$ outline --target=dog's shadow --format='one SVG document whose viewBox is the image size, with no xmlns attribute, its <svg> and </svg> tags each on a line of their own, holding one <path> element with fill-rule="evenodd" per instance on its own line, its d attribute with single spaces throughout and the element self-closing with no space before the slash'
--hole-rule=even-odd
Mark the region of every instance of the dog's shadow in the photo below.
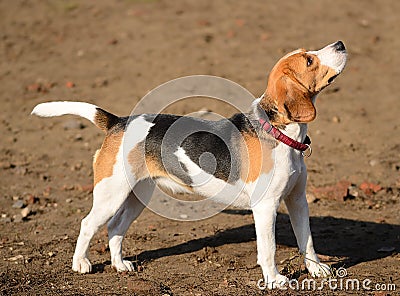
<svg viewBox="0 0 400 296">
<path fill-rule="evenodd" d="M 337 268 L 342 266 L 349 267 L 357 264 L 382 258 L 392 255 L 400 250 L 393 248 L 400 246 L 400 225 L 359 221 L 341 218 L 327 217 L 310 217 L 310 221 L 314 244 L 317 253 L 331 257 L 336 263 L 332 265 Z M 223 230 L 213 235 L 201 238 L 189 240 L 187 242 L 164 248 L 146 251 L 128 259 L 139 263 L 153 260 L 164 257 L 178 255 L 195 252 L 207 247 L 217 247 L 228 244 L 242 243 L 256 240 L 254 224 L 248 224 L 239 227 Z M 276 226 L 276 241 L 278 245 L 282 245 L 290 247 L 297 247 L 296 241 L 291 227 L 289 218 L 287 214 L 278 214 Z M 251 211 L 229 210 L 225 211 L 225 213 L 232 215 L 250 215 Z M 94 271 L 101 271 L 108 262 L 94 266 Z"/>
</svg>

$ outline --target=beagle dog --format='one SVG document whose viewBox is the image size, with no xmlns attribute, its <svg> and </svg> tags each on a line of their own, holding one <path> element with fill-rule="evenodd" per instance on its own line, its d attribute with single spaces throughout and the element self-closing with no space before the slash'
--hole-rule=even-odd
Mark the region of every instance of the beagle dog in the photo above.
<svg viewBox="0 0 400 296">
<path fill-rule="evenodd" d="M 31 113 L 36 115 L 46 117 L 74 114 L 88 119 L 105 132 L 106 136 L 100 149 L 96 152 L 93 163 L 94 177 L 93 206 L 89 214 L 83 219 L 73 258 L 72 270 L 82 273 L 91 272 L 91 264 L 88 258 L 89 242 L 98 229 L 107 222 L 112 266 L 118 271 L 134 271 L 133 263 L 122 258 L 122 241 L 130 225 L 140 214 L 151 197 L 155 185 L 177 192 L 192 193 L 212 199 L 219 187 L 228 188 L 227 192 L 236 192 L 235 201 L 229 196 L 218 196 L 218 202 L 250 207 L 254 216 L 257 244 L 257 263 L 261 266 L 265 282 L 271 288 L 283 286 L 289 279 L 278 272 L 275 262 L 275 221 L 279 204 L 283 199 L 288 210 L 300 252 L 304 255 L 306 267 L 312 276 L 322 277 L 331 275 L 330 267 L 320 262 L 314 250 L 309 223 L 309 213 L 305 190 L 307 175 L 303 154 L 310 153 L 307 134 L 307 123 L 316 118 L 315 100 L 318 93 L 333 82 L 345 67 L 347 55 L 344 43 L 338 41 L 317 51 L 295 50 L 280 59 L 270 72 L 266 92 L 253 102 L 250 113 L 238 113 L 227 119 L 211 121 L 190 117 L 165 114 L 146 114 L 118 117 L 92 104 L 81 102 L 51 102 L 38 104 Z M 216 164 L 211 168 L 200 164 L 200 156 L 208 152 L 214 156 Z M 174 137 L 194 127 L 198 129 L 180 142 Z M 174 132 L 167 132 L 174 127 Z"/>
</svg>

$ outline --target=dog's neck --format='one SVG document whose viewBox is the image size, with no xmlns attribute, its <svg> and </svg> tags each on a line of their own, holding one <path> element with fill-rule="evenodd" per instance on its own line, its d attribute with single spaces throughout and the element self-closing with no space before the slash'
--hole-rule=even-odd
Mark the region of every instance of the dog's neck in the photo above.
<svg viewBox="0 0 400 296">
<path fill-rule="evenodd" d="M 284 115 L 280 113 L 279 112 L 277 108 L 272 102 L 271 98 L 269 96 L 266 91 L 266 93 L 261 96 L 258 100 L 257 104 L 259 108 L 259 110 L 261 118 L 268 118 L 269 122 L 275 127 L 280 129 L 285 130 L 287 123 L 284 118 Z"/>
<path fill-rule="evenodd" d="M 252 102 L 250 114 L 251 118 L 258 121 L 261 118 L 267 120 L 274 126 L 280 130 L 286 135 L 291 138 L 299 142 L 303 142 L 307 136 L 308 127 L 306 123 L 295 123 L 283 124 L 279 119 L 281 115 L 275 109 L 271 107 L 272 108 L 267 109 L 265 104 L 260 104 L 261 101 L 265 102 L 264 95 L 257 99 Z"/>
<path fill-rule="evenodd" d="M 304 142 L 307 135 L 308 129 L 308 125 L 305 123 L 292 123 L 287 125 L 286 124 L 285 134 L 291 138 L 297 141 L 302 143 Z"/>
</svg>

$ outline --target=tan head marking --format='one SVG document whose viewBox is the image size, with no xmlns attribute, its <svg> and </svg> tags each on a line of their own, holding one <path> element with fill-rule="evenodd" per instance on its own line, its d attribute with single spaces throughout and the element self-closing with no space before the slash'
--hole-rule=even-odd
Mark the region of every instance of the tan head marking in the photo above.
<svg viewBox="0 0 400 296">
<path fill-rule="evenodd" d="M 309 122 L 315 119 L 316 115 L 316 111 L 314 105 L 315 96 L 324 88 L 330 84 L 333 80 L 343 69 L 346 62 L 346 53 L 344 49 L 338 50 L 337 42 L 318 51 L 307 51 L 300 49 L 288 54 L 281 58 L 273 68 L 269 76 L 268 85 L 264 97 L 259 104 L 266 110 L 274 110 L 277 115 L 273 123 L 280 124 L 287 124 L 293 122 Z"/>
</svg>

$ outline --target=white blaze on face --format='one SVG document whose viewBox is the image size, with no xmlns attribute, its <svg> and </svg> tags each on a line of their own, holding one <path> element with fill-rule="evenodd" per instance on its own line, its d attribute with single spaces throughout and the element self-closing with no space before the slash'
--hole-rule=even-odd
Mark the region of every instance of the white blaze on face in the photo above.
<svg viewBox="0 0 400 296">
<path fill-rule="evenodd" d="M 340 74 L 344 68 L 346 64 L 347 57 L 347 53 L 345 50 L 341 51 L 337 50 L 335 47 L 336 42 L 331 44 L 317 51 L 310 51 L 306 53 L 311 54 L 312 54 L 317 56 L 319 59 L 322 65 L 325 65 L 335 70 L 337 74 Z"/>
</svg>

